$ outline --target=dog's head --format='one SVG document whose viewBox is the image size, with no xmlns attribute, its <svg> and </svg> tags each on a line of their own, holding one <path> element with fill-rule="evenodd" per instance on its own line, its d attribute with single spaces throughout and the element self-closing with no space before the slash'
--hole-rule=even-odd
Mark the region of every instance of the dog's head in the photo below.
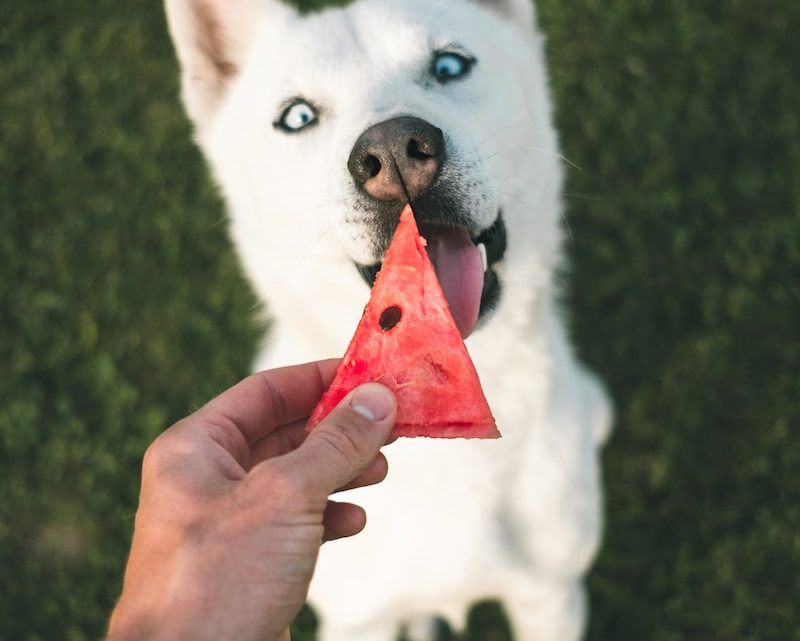
<svg viewBox="0 0 800 641">
<path fill-rule="evenodd" d="M 167 0 L 170 27 L 182 66 L 184 102 L 231 209 L 232 231 L 251 277 L 264 296 L 286 279 L 296 282 L 296 294 L 326 273 L 345 278 L 357 273 L 370 283 L 390 240 L 403 204 L 410 199 L 444 290 L 461 331 L 466 335 L 500 300 L 503 264 L 525 260 L 551 266 L 558 248 L 557 197 L 560 181 L 555 135 L 552 130 L 541 46 L 530 0 L 357 0 L 347 7 L 304 16 L 275 0 Z"/>
</svg>

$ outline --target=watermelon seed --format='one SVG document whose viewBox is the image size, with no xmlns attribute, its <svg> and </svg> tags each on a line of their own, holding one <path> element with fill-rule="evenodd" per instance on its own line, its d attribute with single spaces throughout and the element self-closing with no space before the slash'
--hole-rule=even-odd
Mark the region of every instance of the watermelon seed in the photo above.
<svg viewBox="0 0 800 641">
<path fill-rule="evenodd" d="M 390 306 L 383 311 L 379 320 L 379 326 L 383 331 L 387 331 L 395 327 L 402 317 L 402 310 L 397 306 Z"/>
</svg>

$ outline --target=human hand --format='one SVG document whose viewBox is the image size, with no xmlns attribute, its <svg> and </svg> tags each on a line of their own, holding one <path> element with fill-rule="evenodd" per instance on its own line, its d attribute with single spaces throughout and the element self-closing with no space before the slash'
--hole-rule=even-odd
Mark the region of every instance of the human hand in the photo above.
<svg viewBox="0 0 800 641">
<path fill-rule="evenodd" d="M 359 506 L 328 500 L 334 491 L 377 483 L 386 476 L 387 461 L 379 451 L 395 423 L 396 400 L 385 387 L 372 383 L 356 389 L 309 435 L 305 430 L 305 420 L 334 375 L 335 360 L 261 372 L 246 379 L 164 432 L 149 447 L 143 460 L 142 485 L 132 544 L 121 597 L 110 620 L 108 641 L 202 640 L 270 641 L 289 640 L 288 626 L 304 602 L 322 541 L 358 534 L 365 524 L 366 516 Z"/>
</svg>

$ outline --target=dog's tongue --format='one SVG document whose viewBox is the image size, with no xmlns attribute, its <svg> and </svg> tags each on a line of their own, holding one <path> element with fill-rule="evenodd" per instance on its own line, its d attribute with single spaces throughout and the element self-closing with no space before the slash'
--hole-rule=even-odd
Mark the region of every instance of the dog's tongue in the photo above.
<svg viewBox="0 0 800 641">
<path fill-rule="evenodd" d="M 472 241 L 466 228 L 449 227 L 429 225 L 421 225 L 420 233 L 427 240 L 427 251 L 457 327 L 464 339 L 472 332 L 477 322 L 484 279 L 483 264 L 479 250 Z"/>
</svg>

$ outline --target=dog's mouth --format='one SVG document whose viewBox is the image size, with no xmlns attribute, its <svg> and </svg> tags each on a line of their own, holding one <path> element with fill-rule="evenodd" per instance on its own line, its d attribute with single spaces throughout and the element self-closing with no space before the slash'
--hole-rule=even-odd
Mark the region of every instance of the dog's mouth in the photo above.
<svg viewBox="0 0 800 641">
<path fill-rule="evenodd" d="M 427 241 L 427 251 L 455 322 L 463 338 L 467 337 L 497 304 L 501 291 L 501 285 L 494 268 L 503 258 L 506 250 L 506 233 L 502 212 L 498 212 L 495 222 L 485 230 L 474 232 L 464 226 L 418 221 L 420 233 Z M 371 287 L 382 264 L 378 262 L 370 265 L 356 264 L 357 270 Z"/>
</svg>

